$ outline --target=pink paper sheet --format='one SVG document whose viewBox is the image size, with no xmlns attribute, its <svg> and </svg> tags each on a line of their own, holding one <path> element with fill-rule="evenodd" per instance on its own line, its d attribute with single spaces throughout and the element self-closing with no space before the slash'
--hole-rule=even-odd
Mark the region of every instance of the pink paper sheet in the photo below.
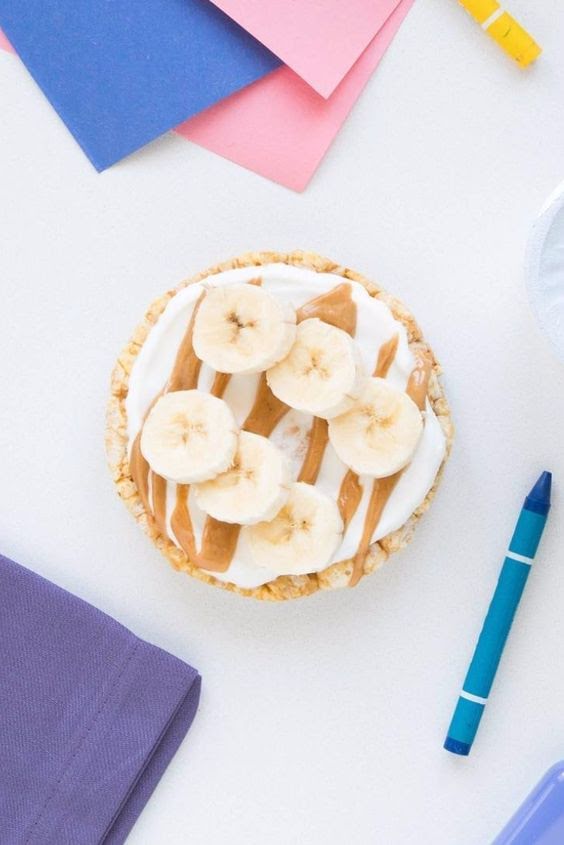
<svg viewBox="0 0 564 845">
<path fill-rule="evenodd" d="M 288 68 L 282 67 L 255 83 L 182 124 L 174 130 L 184 137 L 246 168 L 296 191 L 304 190 L 372 73 L 375 69 L 415 0 L 402 0 L 396 9 L 329 99 L 323 99 Z M 11 46 L 0 30 L 0 47 L 11 50 Z"/>
<path fill-rule="evenodd" d="M 415 0 L 401 0 L 399 5 L 328 101 L 320 97 L 300 78 L 286 67 L 281 67 L 262 79 L 182 124 L 175 130 L 188 139 L 263 176 L 298 191 L 305 188 L 365 85 L 378 64 Z"/>
<path fill-rule="evenodd" d="M 212 0 L 216 5 L 265 45 L 321 95 L 329 97 L 383 25 L 401 0 Z"/>
<path fill-rule="evenodd" d="M 15 52 L 12 46 L 2 31 L 0 29 L 0 49 L 3 49 L 9 52 Z"/>
</svg>

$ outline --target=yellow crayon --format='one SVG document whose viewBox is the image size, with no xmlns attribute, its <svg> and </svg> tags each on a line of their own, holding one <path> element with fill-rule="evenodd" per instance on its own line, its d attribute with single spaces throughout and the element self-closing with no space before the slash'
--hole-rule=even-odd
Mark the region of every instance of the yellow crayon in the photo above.
<svg viewBox="0 0 564 845">
<path fill-rule="evenodd" d="M 507 12 L 502 8 L 497 0 L 458 0 L 461 4 L 502 49 L 522 67 L 526 67 L 536 59 L 542 51 L 540 47 L 521 25 Z"/>
</svg>

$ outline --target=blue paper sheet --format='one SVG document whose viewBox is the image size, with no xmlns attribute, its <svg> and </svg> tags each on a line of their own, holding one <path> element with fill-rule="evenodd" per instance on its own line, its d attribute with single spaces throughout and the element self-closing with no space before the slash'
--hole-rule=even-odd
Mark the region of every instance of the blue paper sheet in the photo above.
<svg viewBox="0 0 564 845">
<path fill-rule="evenodd" d="M 96 168 L 101 171 L 186 119 L 264 75 L 281 63 L 277 58 L 207 0 L 0 0 L 0 25 L 36 81 Z"/>
</svg>

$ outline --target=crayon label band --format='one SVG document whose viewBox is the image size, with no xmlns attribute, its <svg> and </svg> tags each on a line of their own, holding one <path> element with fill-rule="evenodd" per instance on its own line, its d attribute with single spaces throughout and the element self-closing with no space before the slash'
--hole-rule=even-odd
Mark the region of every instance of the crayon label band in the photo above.
<svg viewBox="0 0 564 845">
<path fill-rule="evenodd" d="M 460 693 L 460 697 L 464 698 L 472 702 L 477 704 L 484 705 L 487 703 L 487 698 L 481 697 L 468 692 L 463 689 Z"/>
<path fill-rule="evenodd" d="M 510 550 L 508 550 L 506 554 L 506 558 L 531 566 L 533 562 L 533 558 L 519 554 Z"/>
<path fill-rule="evenodd" d="M 481 27 L 486 32 L 492 24 L 500 17 L 504 14 L 504 9 L 500 7 L 491 14 L 486 20 L 482 22 Z"/>
</svg>

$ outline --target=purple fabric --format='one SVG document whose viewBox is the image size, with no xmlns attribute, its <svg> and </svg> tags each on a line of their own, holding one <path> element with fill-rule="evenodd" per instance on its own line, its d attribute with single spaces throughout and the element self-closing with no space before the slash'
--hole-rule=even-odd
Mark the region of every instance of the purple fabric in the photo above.
<svg viewBox="0 0 564 845">
<path fill-rule="evenodd" d="M 7 845 L 117 845 L 123 843 L 190 726 L 196 712 L 200 690 L 200 675 L 193 668 L 158 648 L 143 641 L 108 616 L 28 570 L 0 555 L 0 844 Z"/>
</svg>

